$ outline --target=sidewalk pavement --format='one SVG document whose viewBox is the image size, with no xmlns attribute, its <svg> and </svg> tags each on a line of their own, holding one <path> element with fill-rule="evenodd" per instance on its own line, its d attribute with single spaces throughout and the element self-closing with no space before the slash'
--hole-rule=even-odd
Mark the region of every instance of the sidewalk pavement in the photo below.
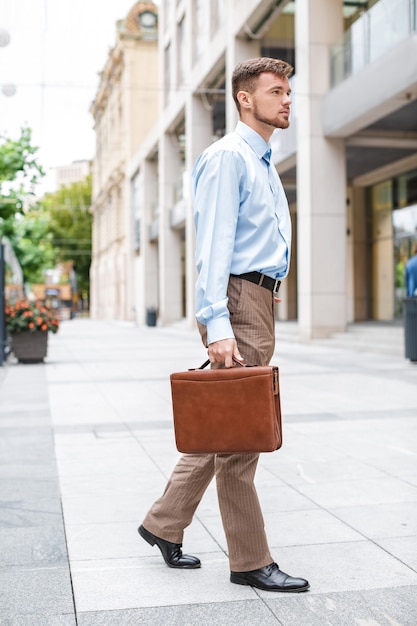
<svg viewBox="0 0 417 626">
<path fill-rule="evenodd" d="M 308 344 L 278 342 L 273 362 L 280 367 L 285 446 L 277 453 L 262 454 L 256 480 L 272 554 L 285 572 L 310 579 L 311 591 L 301 594 L 274 594 L 230 583 L 225 539 L 219 515 L 214 484 L 210 485 L 191 526 L 185 531 L 184 550 L 202 558 L 202 569 L 181 571 L 167 568 L 158 552 L 139 537 L 136 529 L 149 507 L 160 494 L 178 457 L 173 436 L 169 381 L 169 373 L 200 365 L 207 357 L 196 333 L 181 326 L 158 328 L 78 319 L 62 323 L 59 334 L 50 336 L 46 365 L 20 365 L 11 357 L 0 375 L 0 625 L 5 626 L 122 626 L 141 624 L 156 626 L 228 625 L 257 626 L 415 626 L 417 622 L 417 366 L 400 357 L 355 352 Z"/>
</svg>

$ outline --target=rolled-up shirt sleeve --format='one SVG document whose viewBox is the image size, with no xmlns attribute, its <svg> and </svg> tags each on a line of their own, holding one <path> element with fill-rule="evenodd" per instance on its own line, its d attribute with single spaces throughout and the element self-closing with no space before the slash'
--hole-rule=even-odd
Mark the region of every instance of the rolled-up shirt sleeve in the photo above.
<svg viewBox="0 0 417 626">
<path fill-rule="evenodd" d="M 231 326 L 228 308 L 227 290 L 234 247 L 239 208 L 239 155 L 232 151 L 224 150 L 203 153 L 196 162 L 192 174 L 194 213 L 196 236 L 196 264 L 198 272 L 196 287 L 196 319 L 207 327 L 208 343 L 227 338 L 233 338 L 234 334 Z"/>
</svg>

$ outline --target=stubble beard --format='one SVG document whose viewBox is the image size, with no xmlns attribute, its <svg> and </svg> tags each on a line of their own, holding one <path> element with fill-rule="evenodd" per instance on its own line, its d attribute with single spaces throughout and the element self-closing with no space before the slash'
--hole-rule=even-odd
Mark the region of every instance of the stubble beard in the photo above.
<svg viewBox="0 0 417 626">
<path fill-rule="evenodd" d="M 278 117 L 279 116 L 273 117 L 267 117 L 260 115 L 257 107 L 255 103 L 253 111 L 253 115 L 255 119 L 259 122 L 266 124 L 276 129 L 286 129 L 289 127 L 290 123 L 289 119 L 286 120 Z"/>
</svg>

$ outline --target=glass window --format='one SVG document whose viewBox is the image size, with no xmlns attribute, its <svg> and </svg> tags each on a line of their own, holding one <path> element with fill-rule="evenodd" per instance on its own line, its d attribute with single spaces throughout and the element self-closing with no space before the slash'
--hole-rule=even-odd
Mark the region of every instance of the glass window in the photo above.
<svg viewBox="0 0 417 626">
<path fill-rule="evenodd" d="M 381 0 L 372 7 L 368 12 L 369 26 L 369 61 L 373 61 L 394 45 L 406 38 L 410 33 L 410 5 L 409 0 Z"/>
<path fill-rule="evenodd" d="M 384 0 L 365 2 L 352 2 L 350 7 L 353 12 L 349 13 L 348 22 L 351 26 L 345 33 L 342 41 L 331 47 L 331 69 L 332 85 L 334 86 L 352 74 L 361 70 L 365 64 L 372 62 L 410 35 L 415 26 L 412 8 L 417 0 Z M 369 10 L 364 12 L 365 8 L 370 6 Z"/>
<path fill-rule="evenodd" d="M 392 278 L 393 295 L 392 300 L 392 318 L 401 318 L 403 300 L 406 295 L 404 276 L 405 265 L 417 241 L 417 170 L 413 170 L 402 175 L 380 183 L 370 188 L 368 198 L 371 214 L 371 221 L 372 227 L 370 244 L 372 251 L 373 309 L 376 319 L 389 319 L 389 317 L 379 317 L 375 314 L 383 310 L 383 302 L 387 300 L 387 280 Z"/>
</svg>

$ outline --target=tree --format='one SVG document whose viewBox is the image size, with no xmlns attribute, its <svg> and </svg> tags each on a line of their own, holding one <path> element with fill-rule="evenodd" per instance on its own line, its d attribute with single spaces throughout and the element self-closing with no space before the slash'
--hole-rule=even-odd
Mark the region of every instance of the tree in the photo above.
<svg viewBox="0 0 417 626">
<path fill-rule="evenodd" d="M 85 181 L 62 187 L 54 193 L 46 194 L 43 199 L 29 206 L 23 201 L 35 191 L 36 184 L 44 174 L 43 170 L 36 157 L 37 149 L 31 142 L 31 129 L 22 127 L 19 139 L 15 140 L 0 135 L 0 234 L 9 238 L 23 271 L 25 282 L 34 283 L 44 283 L 44 270 L 53 268 L 58 262 L 73 261 L 76 273 L 79 293 L 89 292 L 89 270 L 91 262 L 91 231 L 92 217 L 89 211 L 91 203 L 91 175 Z"/>
<path fill-rule="evenodd" d="M 26 211 L 24 215 L 16 215 L 13 232 L 10 237 L 11 244 L 22 268 L 25 283 L 44 283 L 44 274 L 45 270 L 53 268 L 56 263 L 56 252 L 53 247 L 52 240 L 52 235 L 49 229 L 49 217 L 43 207 L 37 204 Z"/>
<path fill-rule="evenodd" d="M 92 181 L 89 175 L 84 181 L 61 187 L 58 191 L 46 195 L 41 202 L 48 215 L 48 227 L 54 249 L 56 253 L 56 261 L 61 262 L 71 260 L 74 264 L 77 280 L 79 293 L 89 292 L 89 273 L 91 261 L 91 240 L 92 216 L 90 212 L 92 189 Z"/>
<path fill-rule="evenodd" d="M 25 198 L 32 196 L 39 178 L 44 177 L 44 172 L 36 157 L 38 148 L 32 145 L 32 134 L 30 128 L 24 126 L 20 132 L 20 137 L 16 140 L 0 134 L 0 236 L 5 236 L 9 239 L 23 272 L 25 282 L 33 282 L 41 278 L 42 283 L 43 270 L 53 261 L 53 253 L 51 245 L 47 240 L 47 226 L 45 217 L 39 214 L 39 207 L 25 208 Z"/>
<path fill-rule="evenodd" d="M 31 129 L 23 127 L 19 138 L 16 141 L 0 134 L 0 233 L 9 237 L 13 234 L 15 223 L 15 216 L 24 211 L 24 199 L 26 195 L 33 193 L 37 182 L 45 174 L 37 159 L 36 155 L 38 148 L 32 145 Z"/>
</svg>

